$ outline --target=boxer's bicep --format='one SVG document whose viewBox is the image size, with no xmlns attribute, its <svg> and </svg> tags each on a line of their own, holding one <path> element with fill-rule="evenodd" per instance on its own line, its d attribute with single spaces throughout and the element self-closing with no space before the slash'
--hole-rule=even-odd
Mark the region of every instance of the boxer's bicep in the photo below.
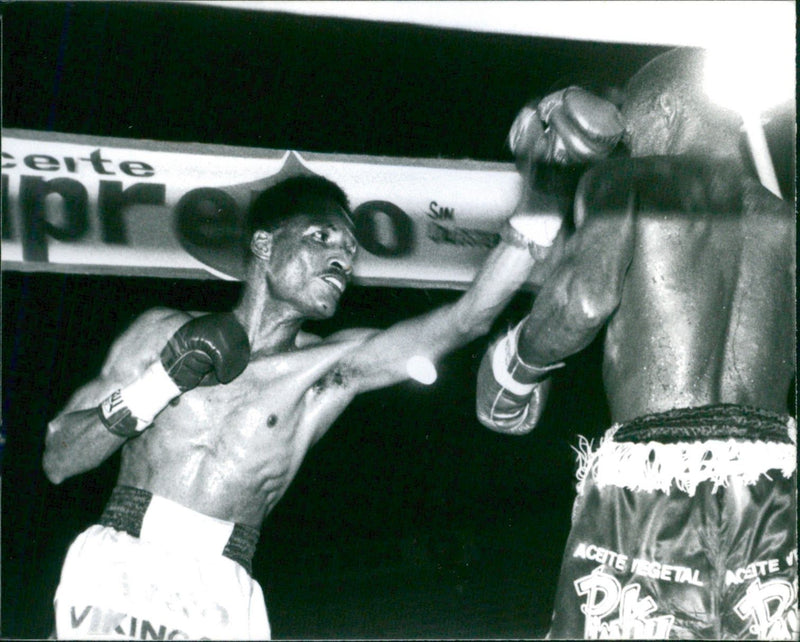
<svg viewBox="0 0 800 642">
<path fill-rule="evenodd" d="M 635 210 L 633 203 L 635 197 L 632 192 L 625 208 L 610 208 L 591 213 L 581 229 L 576 234 L 565 253 L 568 259 L 564 264 L 567 268 L 565 276 L 570 289 L 567 294 L 580 302 L 580 309 L 590 316 L 607 318 L 619 304 L 625 275 L 632 260 L 635 236 Z"/>
<path fill-rule="evenodd" d="M 635 237 L 635 208 L 633 204 L 634 195 L 632 191 L 624 207 L 612 207 L 588 212 L 581 226 L 567 244 L 565 254 L 535 298 L 530 314 L 522 329 L 519 345 L 520 356 L 526 361 L 540 365 L 559 361 L 585 348 L 594 338 L 619 305 L 626 274 L 633 257 Z"/>
<path fill-rule="evenodd" d="M 548 289 L 551 296 L 557 291 L 562 304 L 578 303 L 577 313 L 605 319 L 618 306 L 625 275 L 632 259 L 636 228 L 637 194 L 626 164 L 597 167 L 585 174 L 578 186 L 575 202 L 576 231 L 566 244 L 563 259 L 556 271 L 557 277 L 550 281 L 558 287 Z"/>
</svg>

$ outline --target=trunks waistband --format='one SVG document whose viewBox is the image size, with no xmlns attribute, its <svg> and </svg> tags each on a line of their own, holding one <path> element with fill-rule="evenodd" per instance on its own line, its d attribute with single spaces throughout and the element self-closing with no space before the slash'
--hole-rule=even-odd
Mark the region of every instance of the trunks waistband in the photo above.
<svg viewBox="0 0 800 642">
<path fill-rule="evenodd" d="M 671 443 L 707 440 L 724 440 L 733 439 L 745 441 L 761 441 L 792 444 L 796 442 L 795 421 L 791 417 L 756 407 L 733 404 L 718 404 L 698 407 L 682 408 L 642 416 L 630 421 L 615 426 L 614 440 L 618 442 L 644 443 L 649 442 Z"/>
<path fill-rule="evenodd" d="M 679 409 L 644 416 L 609 428 L 596 446 L 583 436 L 578 435 L 578 470 L 576 474 L 579 494 L 583 492 L 587 481 L 591 479 L 598 487 L 611 486 L 646 492 L 658 491 L 667 492 L 674 487 L 692 496 L 701 483 L 711 482 L 713 492 L 733 484 L 755 484 L 760 478 L 777 472 L 787 479 L 795 474 L 797 459 L 795 419 L 757 408 L 728 404 Z"/>
<path fill-rule="evenodd" d="M 116 486 L 98 522 L 102 526 L 110 527 L 143 540 L 175 543 L 184 550 L 204 551 L 222 555 L 240 564 L 248 573 L 252 575 L 252 560 L 259 537 L 259 531 L 251 526 L 221 520 L 199 513 L 177 503 L 142 489 L 128 486 Z"/>
</svg>

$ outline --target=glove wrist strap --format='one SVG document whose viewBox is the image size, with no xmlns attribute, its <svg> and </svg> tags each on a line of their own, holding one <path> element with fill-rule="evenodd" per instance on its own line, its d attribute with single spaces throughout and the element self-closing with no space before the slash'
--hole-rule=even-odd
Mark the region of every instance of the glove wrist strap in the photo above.
<svg viewBox="0 0 800 642">
<path fill-rule="evenodd" d="M 174 398 L 181 394 L 179 389 L 166 372 L 160 361 L 156 361 L 138 378 L 126 387 L 114 391 L 98 408 L 102 423 L 111 433 L 124 437 L 129 437 L 141 432 L 149 426 L 157 414 Z"/>
<path fill-rule="evenodd" d="M 551 371 L 558 369 L 565 366 L 565 362 L 557 362 L 543 366 L 537 366 L 524 362 L 519 355 L 518 345 L 519 341 L 519 336 L 523 325 L 528 318 L 527 316 L 517 324 L 509 334 L 511 343 L 513 347 L 515 357 L 517 362 L 524 370 L 532 375 L 543 378 L 548 375 Z"/>
<path fill-rule="evenodd" d="M 497 344 L 492 359 L 492 371 L 498 383 L 513 394 L 520 396 L 528 396 L 538 384 L 548 376 L 550 372 L 564 366 L 563 361 L 543 366 L 535 366 L 522 361 L 518 353 L 518 336 L 525 318 L 518 325 L 507 333 Z"/>
</svg>

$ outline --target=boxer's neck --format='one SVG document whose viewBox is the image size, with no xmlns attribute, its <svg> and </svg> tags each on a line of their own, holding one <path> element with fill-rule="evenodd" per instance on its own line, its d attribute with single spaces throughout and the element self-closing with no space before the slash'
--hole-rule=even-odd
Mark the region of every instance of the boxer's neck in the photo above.
<svg viewBox="0 0 800 642">
<path fill-rule="evenodd" d="M 245 328 L 249 338 L 252 352 L 270 353 L 293 349 L 304 319 L 292 305 L 271 296 L 267 288 L 256 288 L 246 283 L 242 296 L 234 309 L 234 313 Z"/>
</svg>

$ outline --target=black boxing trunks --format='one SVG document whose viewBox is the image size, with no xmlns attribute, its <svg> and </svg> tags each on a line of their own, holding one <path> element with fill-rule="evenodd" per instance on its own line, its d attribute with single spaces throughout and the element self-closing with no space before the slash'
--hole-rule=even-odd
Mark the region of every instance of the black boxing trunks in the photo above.
<svg viewBox="0 0 800 642">
<path fill-rule="evenodd" d="M 796 428 L 794 419 L 755 408 L 724 404 L 649 415 L 609 429 L 595 450 L 583 437 L 579 451 L 578 492 L 559 579 L 549 639 L 798 639 Z"/>
<path fill-rule="evenodd" d="M 263 639 L 270 639 L 270 628 L 262 590 L 250 574 L 251 559 L 258 539 L 258 530 L 204 515 L 170 500 L 137 488 L 121 486 L 114 489 L 100 521 L 80 534 L 69 548 L 54 601 L 56 613 L 56 634 L 59 639 Z"/>
</svg>

